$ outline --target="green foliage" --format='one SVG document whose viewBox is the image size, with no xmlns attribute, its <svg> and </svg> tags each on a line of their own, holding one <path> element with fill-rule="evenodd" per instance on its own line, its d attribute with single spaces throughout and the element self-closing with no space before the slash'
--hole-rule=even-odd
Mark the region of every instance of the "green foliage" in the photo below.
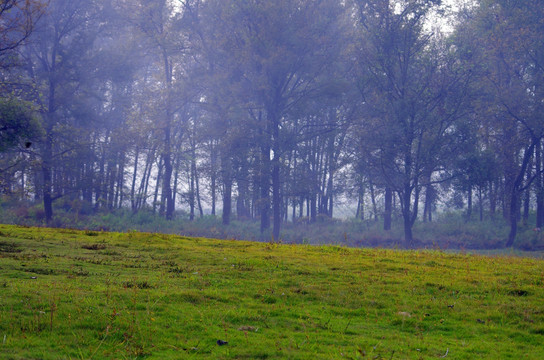
<svg viewBox="0 0 544 360">
<path fill-rule="evenodd" d="M 31 141 L 36 140 L 42 135 L 43 131 L 38 119 L 32 109 L 32 104 L 27 103 L 13 98 L 0 98 L 0 152 L 3 152 L 19 144 L 24 141 Z"/>
<path fill-rule="evenodd" d="M 114 233 L 20 227 L 0 225 L 0 286 L 2 290 L 0 305 L 0 352 L 4 358 L 165 359 L 195 358 L 208 359 L 330 359 L 335 358 L 368 359 L 421 359 L 446 357 L 467 359 L 528 358 L 537 359 L 543 351 L 542 340 L 544 314 L 542 310 L 544 264 L 541 260 L 513 257 L 488 257 L 428 251 L 360 250 L 334 246 L 313 247 L 237 241 L 223 241 L 147 233 Z"/>
</svg>

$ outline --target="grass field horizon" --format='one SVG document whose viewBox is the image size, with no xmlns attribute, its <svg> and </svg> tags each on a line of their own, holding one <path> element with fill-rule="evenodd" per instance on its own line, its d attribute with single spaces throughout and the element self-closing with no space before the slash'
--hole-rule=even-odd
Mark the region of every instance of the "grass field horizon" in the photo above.
<svg viewBox="0 0 544 360">
<path fill-rule="evenodd" d="M 0 225 L 0 359 L 15 359 L 370 359 L 542 359 L 544 351 L 544 261 L 540 259 L 501 255 L 487 256 L 427 250 L 358 249 L 327 245 L 317 246 L 218 240 L 139 232 L 115 233 Z"/>
</svg>

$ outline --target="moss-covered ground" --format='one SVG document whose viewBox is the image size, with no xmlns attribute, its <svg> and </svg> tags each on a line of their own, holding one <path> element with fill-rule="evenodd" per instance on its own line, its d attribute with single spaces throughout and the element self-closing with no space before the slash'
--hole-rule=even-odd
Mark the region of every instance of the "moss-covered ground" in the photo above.
<svg viewBox="0 0 544 360">
<path fill-rule="evenodd" d="M 399 359 L 544 359 L 544 260 L 516 257 L 491 257 L 430 251 L 365 250 L 331 246 L 288 245 L 182 237 L 171 235 L 136 233 L 108 233 L 59 229 L 31 228 L 0 225 L 0 359 Z"/>
</svg>

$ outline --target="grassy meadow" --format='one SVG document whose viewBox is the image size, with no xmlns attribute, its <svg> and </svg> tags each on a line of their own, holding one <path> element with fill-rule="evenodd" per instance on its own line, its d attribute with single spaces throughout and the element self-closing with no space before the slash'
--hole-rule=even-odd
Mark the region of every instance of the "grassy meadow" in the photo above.
<svg viewBox="0 0 544 360">
<path fill-rule="evenodd" d="M 510 256 L 483 256 L 435 251 L 404 251 L 377 249 L 357 249 L 334 246 L 291 245 L 196 238 L 136 232 L 117 233 L 22 227 L 0 224 L 0 359 L 441 359 L 544 359 L 544 260 Z"/>
</svg>

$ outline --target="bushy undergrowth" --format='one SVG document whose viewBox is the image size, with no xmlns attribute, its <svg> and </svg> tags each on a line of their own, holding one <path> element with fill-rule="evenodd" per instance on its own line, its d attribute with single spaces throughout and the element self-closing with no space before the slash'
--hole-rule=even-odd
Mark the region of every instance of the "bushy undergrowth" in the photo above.
<svg viewBox="0 0 544 360">
<path fill-rule="evenodd" d="M 259 223 L 251 220 L 239 221 L 234 218 L 228 226 L 223 225 L 220 216 L 212 216 L 196 217 L 194 221 L 190 221 L 186 213 L 178 212 L 174 220 L 168 220 L 149 210 L 144 210 L 134 213 L 128 210 L 99 211 L 95 212 L 80 205 L 76 207 L 72 202 L 55 208 L 55 217 L 51 225 L 55 227 L 124 232 L 131 231 L 156 232 L 223 239 L 239 239 L 259 241 L 272 241 L 270 232 L 261 233 Z M 371 220 L 359 220 L 353 219 L 339 220 L 320 217 L 317 222 L 311 223 L 306 219 L 282 224 L 281 241 L 285 243 L 302 244 L 333 244 L 357 247 L 377 247 L 398 248 L 405 246 L 402 219 L 394 219 L 392 231 L 384 231 L 382 223 Z M 510 227 L 499 214 L 493 217 L 487 216 L 483 222 L 476 219 L 467 221 L 463 213 L 457 212 L 441 213 L 433 222 L 416 222 L 413 230 L 415 239 L 414 247 L 423 248 L 458 249 L 494 249 L 503 247 Z M 3 223 L 33 226 L 44 226 L 43 206 L 25 203 L 5 202 L 0 207 L 0 218 Z M 514 248 L 526 251 L 544 251 L 544 233 L 534 228 L 534 220 L 523 226 L 521 222 Z"/>
</svg>

